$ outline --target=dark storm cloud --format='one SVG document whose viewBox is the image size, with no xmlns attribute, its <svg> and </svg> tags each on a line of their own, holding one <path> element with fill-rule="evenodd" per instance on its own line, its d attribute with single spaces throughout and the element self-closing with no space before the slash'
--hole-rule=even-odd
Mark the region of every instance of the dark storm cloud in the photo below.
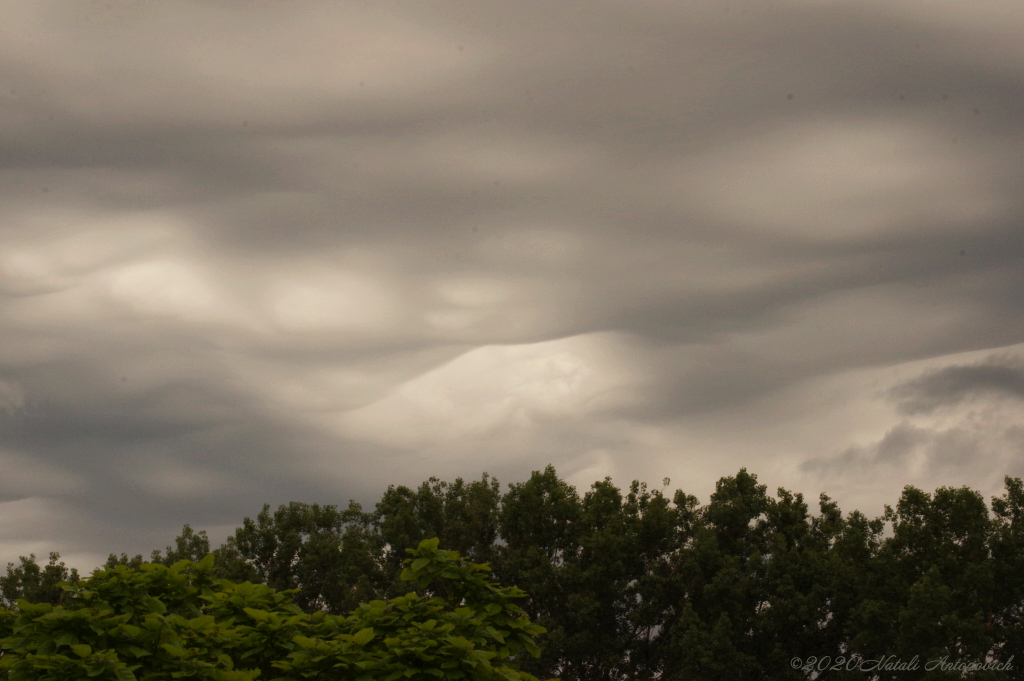
<svg viewBox="0 0 1024 681">
<path fill-rule="evenodd" d="M 953 366 L 944 368 L 898 385 L 891 389 L 889 395 L 895 401 L 899 412 L 910 415 L 934 412 L 938 409 L 957 405 L 971 399 L 993 395 L 1006 396 L 1020 400 L 1024 398 L 1024 371 L 1018 363 L 1012 365 L 993 362 L 968 366 Z"/>
</svg>

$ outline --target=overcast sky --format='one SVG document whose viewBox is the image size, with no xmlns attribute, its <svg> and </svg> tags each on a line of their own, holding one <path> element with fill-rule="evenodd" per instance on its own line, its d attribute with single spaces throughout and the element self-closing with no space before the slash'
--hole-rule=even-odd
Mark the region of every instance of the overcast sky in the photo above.
<svg viewBox="0 0 1024 681">
<path fill-rule="evenodd" d="M 292 0 L 0 0 L 0 480 L 0 564 L 56 550 L 86 575 L 112 552 L 144 553 L 171 543 L 185 522 L 208 531 L 215 546 L 266 502 L 374 503 L 388 485 L 495 474 L 505 487 L 550 463 L 582 493 L 607 474 L 623 488 L 634 478 L 708 498 L 717 479 L 745 467 L 767 485 L 805 493 L 814 511 L 820 492 L 873 516 L 908 486 L 968 485 L 989 497 L 1003 492 L 1002 476 L 1024 474 L 1024 8 L 1007 0 L 619 0 L 326 1 Z"/>
</svg>

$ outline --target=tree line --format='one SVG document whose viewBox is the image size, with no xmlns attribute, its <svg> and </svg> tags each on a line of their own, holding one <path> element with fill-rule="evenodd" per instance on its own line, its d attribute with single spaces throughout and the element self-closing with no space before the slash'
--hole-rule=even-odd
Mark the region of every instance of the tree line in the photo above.
<svg viewBox="0 0 1024 681">
<path fill-rule="evenodd" d="M 858 511 L 844 512 L 824 494 L 813 514 L 802 496 L 780 488 L 773 497 L 746 469 L 719 480 L 707 505 L 678 489 L 671 495 L 636 481 L 623 491 L 606 478 L 581 495 L 549 466 L 502 492 L 498 481 L 485 473 L 476 481 L 429 479 L 417 488 L 390 486 L 370 512 L 353 502 L 344 507 L 293 502 L 248 518 L 222 546 L 211 550 L 207 534 L 185 525 L 175 544 L 144 558 L 111 554 L 104 569 L 141 570 L 145 562 L 168 566 L 212 554 L 216 578 L 290 591 L 302 612 L 341 615 L 374 600 L 400 598 L 409 587 L 394 579 L 411 550 L 432 537 L 473 564 L 487 564 L 489 578 L 525 591 L 520 607 L 528 618 L 545 629 L 538 657 L 520 660 L 523 673 L 566 681 L 770 679 L 959 679 L 1018 678 L 1024 663 L 1024 483 L 1006 476 L 1004 494 L 989 503 L 974 489 L 943 487 L 931 494 L 910 486 L 881 517 L 870 519 Z M 30 555 L 0 579 L 3 603 L 16 609 L 15 600 L 57 604 L 65 592 L 57 584 L 80 580 L 54 553 L 43 567 Z"/>
</svg>

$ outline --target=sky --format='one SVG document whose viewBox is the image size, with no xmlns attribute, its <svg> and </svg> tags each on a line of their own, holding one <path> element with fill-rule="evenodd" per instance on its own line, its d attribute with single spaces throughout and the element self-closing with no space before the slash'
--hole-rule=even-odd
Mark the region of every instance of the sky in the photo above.
<svg viewBox="0 0 1024 681">
<path fill-rule="evenodd" d="M 494 475 L 505 488 L 550 464 L 581 493 L 608 475 L 623 489 L 634 479 L 708 499 L 717 480 L 746 468 L 765 484 L 803 493 L 815 512 L 819 493 L 874 517 L 905 487 L 969 486 L 988 497 L 1003 494 L 1003 476 L 1024 477 L 1024 8 L 1006 0 L 563 0 L 373 0 L 0 0 L 0 455 L 0 564 L 54 551 L 86 575 L 113 553 L 144 554 L 170 544 L 186 522 L 218 544 L 267 503 L 374 504 L 388 486 Z"/>
</svg>

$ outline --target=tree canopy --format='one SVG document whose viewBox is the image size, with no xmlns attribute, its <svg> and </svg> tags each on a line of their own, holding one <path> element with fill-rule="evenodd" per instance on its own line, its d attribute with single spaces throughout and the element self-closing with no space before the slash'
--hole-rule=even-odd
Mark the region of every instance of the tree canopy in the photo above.
<svg viewBox="0 0 1024 681">
<path fill-rule="evenodd" d="M 550 466 L 501 492 L 498 481 L 485 474 L 473 482 L 428 480 L 417 488 L 389 486 L 373 510 L 293 502 L 246 519 L 227 542 L 210 552 L 207 537 L 186 525 L 172 548 L 153 552 L 152 562 L 112 554 L 106 568 L 111 575 L 148 574 L 212 553 L 206 564 L 210 579 L 253 583 L 290 596 L 292 605 L 309 617 L 345 617 L 390 603 L 427 616 L 429 608 L 481 598 L 468 575 L 521 589 L 523 620 L 546 629 L 535 657 L 508 650 L 523 674 L 567 681 L 769 679 L 960 679 L 956 665 L 1002 664 L 1002 668 L 972 672 L 971 678 L 1011 678 L 1004 670 L 1024 663 L 1024 486 L 1019 478 L 1005 478 L 1005 493 L 987 504 L 979 492 L 946 486 L 930 493 L 908 486 L 883 516 L 871 520 L 856 510 L 844 514 L 833 500 L 822 494 L 813 513 L 802 494 L 779 488 L 773 496 L 745 469 L 719 481 L 707 505 L 685 492 L 653 489 L 636 480 L 624 491 L 605 478 L 581 494 Z M 27 557 L 0 582 L 9 611 L 0 618 L 19 616 L 18 597 L 57 608 L 63 592 L 77 583 L 55 554 L 43 568 Z M 409 550 L 422 551 L 426 539 L 457 553 L 432 555 L 464 556 L 460 581 L 417 577 L 418 600 L 406 601 L 406 584 L 392 577 L 406 563 L 414 576 L 428 564 L 403 558 Z M 297 650 L 274 649 L 283 659 Z"/>
<path fill-rule="evenodd" d="M 401 597 L 364 603 L 345 616 L 320 612 L 306 613 L 291 600 L 300 590 L 278 591 L 265 585 L 217 579 L 214 553 L 197 562 L 185 559 L 168 566 L 144 562 L 135 569 L 124 564 L 94 572 L 89 579 L 61 585 L 65 597 L 60 605 L 19 600 L 16 611 L 6 609 L 0 618 L 1 671 L 12 681 L 151 681 L 174 678 L 220 681 L 348 679 L 355 681 L 453 679 L 472 681 L 537 681 L 533 675 L 519 671 L 516 658 L 540 653 L 533 637 L 544 632 L 511 601 L 525 595 L 514 587 L 503 587 L 486 578 L 489 566 L 465 562 L 457 552 L 438 549 L 438 539 L 431 539 L 410 550 L 399 580 L 414 588 Z"/>
</svg>

